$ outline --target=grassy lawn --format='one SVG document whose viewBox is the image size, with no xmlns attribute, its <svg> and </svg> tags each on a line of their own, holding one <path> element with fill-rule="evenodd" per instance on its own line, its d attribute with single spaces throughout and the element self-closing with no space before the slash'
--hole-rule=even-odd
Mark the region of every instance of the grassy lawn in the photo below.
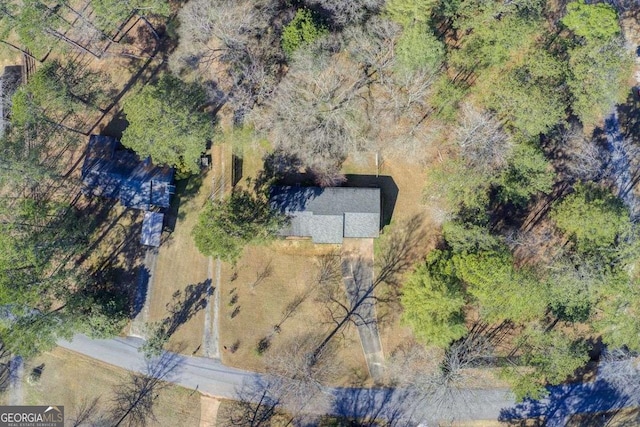
<svg viewBox="0 0 640 427">
<path fill-rule="evenodd" d="M 24 403 L 28 405 L 64 405 L 67 422 L 76 414 L 81 405 L 86 403 L 97 397 L 99 408 L 108 414 L 112 398 L 113 388 L 124 381 L 128 375 L 126 371 L 61 348 L 56 348 L 29 361 L 25 367 L 25 379 L 23 385 Z M 149 426 L 200 426 L 200 395 L 182 387 L 170 386 L 160 391 L 154 406 L 156 421 L 150 420 Z M 40 379 L 36 382 L 27 380 L 33 367 L 44 365 Z"/>
<path fill-rule="evenodd" d="M 383 186 L 383 196 L 387 199 L 384 203 L 385 217 L 390 217 L 391 223 L 383 229 L 381 239 L 376 240 L 376 253 L 378 252 L 381 241 L 388 234 L 405 227 L 405 223 L 413 217 L 417 217 L 417 227 L 423 234 L 420 245 L 415 255 L 417 260 L 430 249 L 434 247 L 440 232 L 438 222 L 433 220 L 433 211 L 423 203 L 423 189 L 428 179 L 425 165 L 402 161 L 398 159 L 384 159 L 377 170 L 375 163 L 375 158 L 372 154 L 367 162 L 362 160 L 355 162 L 348 159 L 343 167 L 343 171 L 349 174 L 349 178 L 356 182 L 360 180 L 359 176 L 386 176 L 390 177 L 397 188 L 397 194 L 395 200 L 387 200 L 393 198 L 393 194 Z M 382 346 L 386 359 L 400 346 L 414 340 L 413 333 L 410 328 L 402 325 L 400 321 L 402 309 L 396 300 L 379 303 L 377 308 Z M 381 284 L 377 291 L 379 296 L 389 291 L 386 284 Z M 392 215 L 388 214 L 392 209 Z"/>
<path fill-rule="evenodd" d="M 222 278 L 220 323 L 221 345 L 228 348 L 222 351 L 223 362 L 230 365 L 255 370 L 265 370 L 265 364 L 257 349 L 261 339 L 271 336 L 269 352 L 280 344 L 304 333 L 315 333 L 323 335 L 329 332 L 332 326 L 325 305 L 317 300 L 319 289 L 315 288 L 297 308 L 288 319 L 283 320 L 286 308 L 296 297 L 305 293 L 309 286 L 313 286 L 314 276 L 317 269 L 317 256 L 336 250 L 338 246 L 328 245 L 314 245 L 305 240 L 277 241 L 269 246 L 247 248 L 235 269 L 225 265 Z M 367 371 L 356 328 L 348 328 L 342 336 L 336 337 L 341 340 L 337 356 L 348 374 L 340 382 L 341 386 L 360 382 L 366 377 Z M 280 332 L 273 332 L 276 324 L 280 325 Z M 266 270 L 270 273 L 260 279 L 261 273 Z"/>
<path fill-rule="evenodd" d="M 169 310 L 174 309 L 183 310 L 183 317 L 177 320 L 182 324 L 171 338 L 169 346 L 188 354 L 196 352 L 202 342 L 204 323 L 203 301 L 207 284 L 208 270 L 208 258 L 202 255 L 195 246 L 191 232 L 198 218 L 198 214 L 210 193 L 211 173 L 201 178 L 195 177 L 177 182 L 177 193 L 173 200 L 168 222 L 175 222 L 174 230 L 166 238 L 160 246 L 151 294 L 150 322 L 159 321 L 170 315 Z"/>
<path fill-rule="evenodd" d="M 320 254 L 338 250 L 340 246 L 314 245 L 305 240 L 279 240 L 270 245 L 246 248 L 236 265 L 223 264 L 220 287 L 220 306 L 219 323 L 221 356 L 225 364 L 242 368 L 261 371 L 266 370 L 264 351 L 258 349 L 261 340 L 268 338 L 271 351 L 279 345 L 303 333 L 327 334 L 333 327 L 326 306 L 317 299 L 317 291 L 311 292 L 289 317 L 283 321 L 287 306 L 312 285 Z M 167 316 L 170 306 L 183 300 L 186 287 L 201 284 L 207 279 L 208 260 L 197 252 L 191 234 L 191 229 L 197 220 L 198 212 L 211 192 L 213 179 L 219 181 L 223 172 L 226 183 L 230 183 L 232 166 L 229 144 L 215 147 L 213 172 L 204 178 L 201 188 L 188 183 L 178 190 L 175 229 L 160 248 L 152 294 L 151 321 L 160 320 Z M 416 215 L 420 215 L 421 226 L 427 231 L 426 236 L 435 236 L 435 225 L 430 219 L 425 206 L 419 203 L 426 178 L 424 166 L 389 160 L 381 165 L 378 172 L 397 187 L 392 200 L 392 224 L 400 223 Z M 337 382 L 341 385 L 367 384 L 367 370 L 356 328 L 349 327 L 339 337 L 339 358 L 344 361 L 346 375 Z M 385 355 L 389 355 L 396 347 L 413 338 L 410 329 L 400 325 L 397 306 L 389 307 L 381 306 L 377 312 L 385 317 L 381 323 L 381 336 Z M 200 354 L 204 324 L 204 309 L 194 311 L 172 338 L 172 344 L 186 354 Z M 262 169 L 265 148 L 258 144 L 244 150 L 240 185 L 246 185 L 246 178 L 256 178 Z M 355 182 L 364 174 L 375 179 L 376 167 L 372 157 L 370 162 L 346 162 L 344 173 L 356 175 Z M 430 238 L 425 243 L 425 249 L 435 240 Z"/>
</svg>

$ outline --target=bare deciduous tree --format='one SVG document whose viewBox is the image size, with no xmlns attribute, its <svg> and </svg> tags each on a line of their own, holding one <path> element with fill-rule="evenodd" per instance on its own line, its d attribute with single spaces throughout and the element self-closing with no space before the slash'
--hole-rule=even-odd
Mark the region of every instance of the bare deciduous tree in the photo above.
<svg viewBox="0 0 640 427">
<path fill-rule="evenodd" d="M 619 389 L 627 389 L 630 387 L 637 391 L 640 387 L 637 381 L 640 371 L 639 361 L 637 355 L 625 349 L 617 348 L 619 349 L 605 349 L 600 359 L 598 369 L 598 376 L 606 379 L 608 383 Z"/>
<path fill-rule="evenodd" d="M 395 45 L 401 33 L 400 26 L 393 21 L 379 17 L 371 17 L 364 26 L 347 28 L 344 33 L 344 43 L 352 56 L 371 77 L 367 90 L 362 97 L 363 101 L 360 107 L 365 111 L 368 119 L 366 124 L 367 148 L 378 152 L 388 158 L 400 157 L 420 161 L 424 159 L 425 149 L 439 136 L 440 128 L 433 120 L 428 119 L 433 110 L 428 103 L 433 84 L 440 70 L 401 70 L 398 66 L 395 54 Z"/>
<path fill-rule="evenodd" d="M 13 358 L 9 350 L 5 344 L 0 341 L 0 392 L 4 391 L 9 387 L 11 380 L 11 366 Z"/>
<path fill-rule="evenodd" d="M 252 427 L 271 426 L 272 419 L 278 414 L 278 406 L 280 402 L 280 396 L 282 388 L 282 382 L 277 378 L 273 377 L 252 381 L 248 381 L 243 384 L 238 391 L 238 399 L 232 404 L 223 406 L 218 414 L 218 422 L 229 426 Z"/>
<path fill-rule="evenodd" d="M 182 7 L 178 15 L 180 44 L 170 59 L 170 68 L 175 74 L 194 73 L 200 79 L 206 81 L 219 78 L 219 73 L 213 74 L 214 65 L 222 65 L 227 72 L 229 79 L 221 83 L 228 95 L 225 99 L 231 101 L 238 115 L 242 116 L 257 102 L 263 102 L 276 84 L 283 58 L 279 43 L 277 32 L 272 30 L 270 23 L 275 13 L 274 7 L 276 3 L 268 0 L 224 0 L 220 1 L 192 0 Z"/>
<path fill-rule="evenodd" d="M 100 397 L 89 398 L 85 397 L 80 402 L 71 416 L 70 421 L 73 427 L 87 426 L 98 427 L 107 427 L 113 424 L 113 420 L 109 420 L 109 416 L 102 411 L 99 404 L 100 402 Z"/>
<path fill-rule="evenodd" d="M 376 289 L 383 283 L 388 285 L 386 298 L 390 301 L 397 301 L 398 293 L 397 284 L 402 274 L 410 268 L 421 254 L 419 243 L 424 237 L 424 231 L 421 226 L 421 216 L 417 215 L 397 225 L 381 242 L 376 261 L 376 277 L 368 277 L 372 272 L 374 266 L 368 265 L 367 260 L 360 258 L 348 262 L 342 261 L 341 269 L 349 268 L 350 279 L 354 282 L 352 288 L 345 295 L 340 282 L 332 282 L 323 287 L 318 299 L 324 303 L 329 312 L 331 321 L 334 325 L 332 329 L 319 344 L 316 351 L 321 352 L 325 346 L 329 344 L 335 336 L 340 334 L 350 324 L 365 324 L 376 320 L 362 315 L 362 311 L 371 315 L 371 310 L 366 308 L 377 300 L 375 293 Z"/>
<path fill-rule="evenodd" d="M 264 107 L 253 112 L 251 118 L 257 129 L 267 133 L 278 149 L 296 155 L 309 170 L 322 177 L 335 176 L 343 160 L 349 155 L 357 158 L 362 153 L 380 152 L 384 155 L 403 155 L 418 152 L 433 138 L 435 126 L 427 126 L 425 119 L 431 110 L 425 102 L 435 76 L 434 72 L 398 73 L 395 66 L 394 44 L 400 32 L 399 25 L 382 18 L 373 18 L 364 25 L 347 29 L 339 38 L 319 40 L 316 44 L 295 53 L 288 72 Z M 330 185 L 335 185 L 332 179 L 319 179 Z M 327 45 L 331 48 L 318 48 Z"/>
<path fill-rule="evenodd" d="M 415 391 L 409 396 L 417 404 L 422 401 L 429 403 L 429 417 L 454 422 L 455 418 L 451 414 L 460 413 L 460 408 L 455 408 L 462 403 L 479 403 L 480 396 L 473 393 L 470 389 L 488 386 L 486 378 L 477 374 L 473 368 L 493 363 L 496 348 L 501 344 L 511 329 L 511 324 L 507 322 L 492 326 L 478 322 L 470 330 L 468 335 L 453 344 L 440 355 L 436 354 L 434 349 L 427 350 L 416 344 L 401 348 L 393 354 L 389 362 L 390 380 L 399 386 Z"/>
<path fill-rule="evenodd" d="M 272 276 L 273 272 L 272 259 L 269 259 L 256 273 L 256 278 L 249 286 L 252 291 L 259 285 L 267 279 Z"/>
<path fill-rule="evenodd" d="M 534 259 L 544 265 L 549 265 L 557 256 L 557 252 L 563 248 L 560 242 L 556 245 L 551 243 L 555 240 L 560 240 L 563 238 L 557 234 L 553 228 L 546 224 L 532 229 L 522 230 L 518 229 L 512 230 L 506 233 L 505 240 L 507 244 L 513 252 L 517 260 L 525 261 Z"/>
<path fill-rule="evenodd" d="M 340 260 L 340 254 L 337 252 L 332 252 L 330 253 L 321 255 L 318 259 L 318 270 L 316 274 L 316 283 L 320 287 L 336 283 L 341 283 L 342 279 Z"/>
<path fill-rule="evenodd" d="M 444 356 L 444 351 L 434 347 L 428 349 L 424 346 L 416 342 L 406 342 L 392 351 L 388 360 L 387 360 L 385 373 L 387 374 L 386 380 L 391 386 L 408 387 L 414 383 L 416 375 L 420 375 L 437 370 Z"/>
<path fill-rule="evenodd" d="M 165 382 L 178 366 L 180 357 L 173 353 L 164 353 L 161 357 L 147 361 L 147 365 L 145 374 L 132 372 L 126 381 L 115 388 L 112 404 L 113 408 L 113 425 L 143 426 L 147 424 L 149 420 L 155 420 L 154 409 L 154 403 L 160 392 L 171 383 Z"/>
<path fill-rule="evenodd" d="M 455 134 L 456 141 L 461 151 L 461 155 L 469 165 L 483 172 L 488 172 L 498 170 L 506 166 L 512 152 L 513 142 L 503 129 L 501 123 L 488 112 L 479 110 L 468 104 L 463 104 L 461 111 L 459 125 L 456 129 Z"/>
<path fill-rule="evenodd" d="M 419 257 L 424 255 L 422 247 L 426 233 L 422 227 L 422 215 L 415 215 L 397 224 L 380 242 L 380 249 L 377 254 L 376 262 L 377 272 L 377 277 L 376 281 L 393 285 L 397 285 L 402 274 L 409 270 L 412 267 Z"/>
<path fill-rule="evenodd" d="M 605 148 L 600 145 L 593 139 L 585 136 L 581 127 L 574 124 L 568 128 L 560 130 L 559 139 L 559 147 L 562 152 L 564 159 L 561 165 L 565 172 L 572 178 L 576 180 L 597 180 L 602 177 L 606 170 L 604 166 L 609 161 L 609 154 Z"/>
<path fill-rule="evenodd" d="M 360 23 L 372 15 L 374 15 L 380 11 L 384 5 L 384 0 L 305 0 L 305 4 L 311 8 L 319 11 L 320 13 L 327 14 L 334 26 L 341 28 L 349 24 Z"/>
<path fill-rule="evenodd" d="M 631 11 L 636 11 L 640 5 L 638 0 L 608 0 L 605 2 L 612 6 L 621 14 Z"/>
<path fill-rule="evenodd" d="M 270 350 L 266 356 L 266 363 L 269 373 L 279 379 L 282 386 L 277 400 L 294 416 L 298 416 L 306 409 L 313 408 L 313 413 L 323 413 L 319 410 L 328 411 L 333 400 L 333 396 L 326 390 L 323 384 L 339 378 L 342 374 L 341 363 L 336 356 L 335 347 L 326 344 L 321 351 L 317 351 L 321 339 L 311 334 L 307 334 L 291 339 L 279 346 Z"/>
<path fill-rule="evenodd" d="M 367 82 L 368 78 L 354 61 L 345 55 L 339 56 L 318 55 L 311 49 L 297 52 L 288 74 L 280 83 L 273 95 L 266 103 L 264 107 L 252 112 L 251 118 L 257 129 L 269 134 L 276 147 L 299 158 L 307 168 L 316 171 L 337 172 L 348 153 L 359 151 L 364 145 L 363 112 L 358 106 L 357 98 L 360 90 Z"/>
</svg>

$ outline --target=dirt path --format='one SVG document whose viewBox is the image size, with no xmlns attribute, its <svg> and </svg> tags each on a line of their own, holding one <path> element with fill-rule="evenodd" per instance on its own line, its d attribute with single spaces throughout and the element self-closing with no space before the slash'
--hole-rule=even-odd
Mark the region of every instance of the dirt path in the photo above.
<svg viewBox="0 0 640 427">
<path fill-rule="evenodd" d="M 373 239 L 345 239 L 342 249 L 342 273 L 348 298 L 352 307 L 358 303 L 356 324 L 370 376 L 377 383 L 382 382 L 384 371 L 384 355 L 377 323 L 376 302 L 374 294 L 374 272 L 373 265 L 374 261 L 373 244 Z"/>
<path fill-rule="evenodd" d="M 210 256 L 208 272 L 209 286 L 206 293 L 206 297 L 205 320 L 203 342 L 203 354 L 207 357 L 220 359 L 219 338 L 220 287 L 222 263 L 219 257 L 215 260 L 215 285 L 213 280 L 214 266 L 214 260 Z M 212 197 L 223 200 L 226 190 L 225 150 L 223 146 L 217 145 L 212 148 L 212 166 L 214 169 L 212 188 Z M 210 302 L 213 296 L 213 304 Z"/>
<path fill-rule="evenodd" d="M 215 427 L 218 425 L 217 421 L 217 417 L 218 411 L 220 404 L 220 400 L 210 396 L 202 395 L 201 398 L 201 404 L 200 427 Z"/>
<path fill-rule="evenodd" d="M 149 320 L 149 316 L 152 290 L 153 286 L 154 273 L 157 265 L 158 252 L 158 248 L 148 248 L 145 254 L 144 262 L 139 273 L 138 278 L 136 297 L 134 304 L 135 309 L 138 313 L 131 323 L 129 333 L 130 336 L 145 338 L 146 329 L 146 325 Z"/>
<path fill-rule="evenodd" d="M 215 268 L 213 257 L 209 257 L 208 273 L 209 285 L 206 292 L 206 297 L 205 320 L 203 342 L 203 353 L 205 357 L 220 359 L 219 344 L 219 328 L 218 324 L 219 308 L 219 292 L 221 273 L 221 261 L 219 257 L 215 261 Z M 213 273 L 215 270 L 215 285 L 213 282 Z M 213 304 L 210 303 L 213 296 Z"/>
</svg>

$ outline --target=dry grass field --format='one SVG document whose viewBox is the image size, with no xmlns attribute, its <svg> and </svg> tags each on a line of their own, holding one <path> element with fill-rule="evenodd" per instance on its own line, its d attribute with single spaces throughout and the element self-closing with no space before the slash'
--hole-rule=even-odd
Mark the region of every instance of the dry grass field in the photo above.
<svg viewBox="0 0 640 427">
<path fill-rule="evenodd" d="M 566 427 L 630 427 L 640 425 L 640 409 L 636 408 L 629 408 L 618 411 L 585 415 L 576 415 L 571 417 Z"/>
<path fill-rule="evenodd" d="M 65 409 L 65 416 L 68 421 L 72 419 L 83 404 L 90 402 L 95 398 L 99 398 L 98 403 L 99 410 L 109 414 L 113 395 L 113 388 L 126 381 L 128 375 L 126 371 L 61 348 L 56 348 L 50 352 L 45 353 L 27 362 L 23 383 L 24 405 L 63 405 Z M 200 395 L 189 390 L 176 386 L 169 386 L 159 392 L 154 408 L 156 420 L 150 420 L 148 426 L 192 426 L 196 427 L 200 425 Z M 36 381 L 28 380 L 30 371 L 37 366 L 43 366 L 41 377 Z"/>
<path fill-rule="evenodd" d="M 314 245 L 304 240 L 283 240 L 264 247 L 251 247 L 247 249 L 235 268 L 225 265 L 222 283 L 220 327 L 223 360 L 230 365 L 260 370 L 265 368 L 263 358 L 258 355 L 258 342 L 269 335 L 273 347 L 302 332 L 315 332 L 330 331 L 327 309 L 312 296 L 307 299 L 277 333 L 273 331 L 288 304 L 298 295 L 302 294 L 311 280 L 318 263 L 313 257 L 325 252 L 340 249 L 324 245 Z M 346 162 L 343 169 L 350 181 L 350 185 L 383 185 L 383 192 L 390 195 L 385 206 L 385 217 L 391 217 L 391 224 L 401 223 L 419 214 L 426 239 L 424 251 L 435 243 L 436 225 L 429 220 L 430 216 L 425 206 L 420 203 L 426 176 L 423 165 L 387 160 L 377 170 L 373 156 L 370 161 Z M 343 380 L 344 384 L 362 383 L 368 375 L 356 328 L 350 328 L 345 334 L 341 347 L 341 356 L 349 373 Z M 397 303 L 389 307 L 380 307 L 378 312 L 385 317 L 381 323 L 381 336 L 385 354 L 389 354 L 399 345 L 413 338 L 411 330 L 399 324 L 399 313 Z M 246 185 L 245 179 L 257 177 L 263 166 L 264 149 L 258 145 L 244 151 L 241 185 Z M 271 270 L 269 275 L 255 283 L 265 270 Z M 377 179 L 376 172 L 385 178 Z"/>
<path fill-rule="evenodd" d="M 304 240 L 279 240 L 268 246 L 247 248 L 235 267 L 230 265 L 224 265 L 221 284 L 220 344 L 223 361 L 229 365 L 256 370 L 265 370 L 265 362 L 258 349 L 259 342 L 269 336 L 271 349 L 301 333 L 312 332 L 320 334 L 326 333 L 332 329 L 326 308 L 312 293 L 278 329 L 273 327 L 280 324 L 287 307 L 297 296 L 303 294 L 312 281 L 317 267 L 317 256 L 335 250 L 339 250 L 339 246 L 316 245 Z M 418 215 L 425 236 L 424 251 L 433 245 L 437 236 L 437 225 L 432 222 L 427 208 L 421 204 L 423 187 L 427 177 L 424 166 L 386 159 L 377 169 L 373 156 L 370 161 L 346 162 L 343 169 L 350 181 L 350 185 L 382 185 L 386 200 L 385 217 L 391 220 L 392 227 Z M 340 346 L 340 356 L 348 373 L 340 383 L 345 384 L 366 384 L 367 372 L 356 328 L 349 328 L 343 335 Z M 385 354 L 389 354 L 399 345 L 413 338 L 410 329 L 400 325 L 398 306 L 396 302 L 388 307 L 380 307 L 378 312 L 385 317 L 381 323 L 381 336 Z M 242 160 L 242 178 L 238 185 L 247 186 L 247 178 L 256 179 L 263 167 L 264 146 L 257 145 L 245 148 Z M 376 178 L 377 171 L 383 179 Z"/>
<path fill-rule="evenodd" d="M 385 238 L 390 233 L 396 232 L 405 227 L 407 222 L 415 217 L 419 219 L 419 228 L 415 233 L 423 233 L 420 242 L 420 247 L 411 248 L 417 261 L 429 250 L 433 248 L 439 236 L 439 224 L 433 220 L 433 210 L 423 203 L 423 189 L 428 179 L 427 166 L 418 163 L 406 162 L 395 159 L 387 159 L 382 161 L 377 171 L 373 155 L 369 161 L 352 162 L 348 160 L 343 168 L 352 182 L 366 181 L 368 176 L 375 182 L 376 171 L 380 176 L 391 177 L 397 189 L 397 198 L 393 201 L 384 200 L 385 209 L 393 208 L 392 216 L 385 212 L 385 217 L 391 216 L 391 223 L 382 230 L 381 238 L 376 242 L 376 254 L 378 254 L 381 239 Z M 392 299 L 387 301 L 378 303 L 378 313 L 382 346 L 387 358 L 400 346 L 414 340 L 413 333 L 410 328 L 402 325 L 400 320 L 401 308 L 397 300 Z M 396 290 L 381 284 L 377 291 L 378 296 L 395 294 Z M 383 195 L 387 196 L 383 186 Z"/>
<path fill-rule="evenodd" d="M 208 258 L 202 255 L 195 246 L 191 233 L 193 227 L 197 221 L 200 208 L 204 205 L 211 188 L 211 179 L 210 174 L 200 178 L 193 178 L 178 183 L 177 197 L 173 199 L 169 222 L 175 221 L 174 231 L 165 235 L 159 250 L 151 294 L 149 322 L 160 321 L 170 315 L 169 311 L 174 308 L 185 309 L 186 317 L 180 320 L 181 324 L 169 342 L 170 348 L 176 348 L 187 354 L 193 354 L 199 348 L 202 341 L 204 324 L 203 304 L 208 278 Z"/>
<path fill-rule="evenodd" d="M 220 325 L 222 356 L 224 362 L 232 366 L 261 371 L 266 370 L 265 361 L 270 351 L 277 351 L 279 345 L 306 333 L 327 334 L 333 326 L 326 307 L 318 298 L 321 291 L 314 281 L 318 266 L 317 257 L 337 250 L 337 245 L 313 245 L 309 241 L 295 240 L 285 240 L 262 247 L 248 247 L 235 268 L 225 266 L 222 277 Z M 367 370 L 356 329 L 349 327 L 341 337 L 337 356 L 347 374 L 337 385 L 347 385 L 361 382 L 366 378 Z M 263 357 L 258 350 L 259 342 L 269 336 L 270 345 Z M 287 309 L 294 300 L 304 295 L 304 301 L 287 317 Z"/>
</svg>

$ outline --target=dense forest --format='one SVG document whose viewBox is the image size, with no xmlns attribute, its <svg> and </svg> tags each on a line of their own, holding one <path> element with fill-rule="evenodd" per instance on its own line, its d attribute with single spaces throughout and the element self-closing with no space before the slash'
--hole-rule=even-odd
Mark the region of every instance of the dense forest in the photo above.
<svg viewBox="0 0 640 427">
<path fill-rule="evenodd" d="M 7 351 L 28 356 L 53 347 L 57 339 L 81 332 L 100 337 L 117 335 L 129 318 L 132 302 L 105 264 L 86 262 L 95 248 L 93 232 L 108 206 L 82 200 L 79 177 L 66 162 L 65 152 L 85 144 L 94 119 L 116 108 L 128 121 L 121 144 L 158 163 L 177 167 L 179 178 L 198 173 L 201 154 L 223 139 L 242 149 L 267 141 L 275 174 L 292 169 L 305 171 L 320 186 L 336 186 L 344 181 L 343 162 L 373 153 L 429 168 L 422 205 L 439 219 L 441 233 L 434 248 L 404 276 L 398 289 L 404 320 L 423 346 L 444 351 L 442 376 L 460 379 L 463 369 L 473 364 L 496 367 L 519 398 L 543 396 L 546 385 L 564 382 L 591 359 L 590 352 L 602 346 L 640 353 L 640 280 L 637 270 L 640 247 L 635 210 L 618 195 L 635 190 L 617 188 L 617 174 L 603 129 L 605 118 L 627 99 L 632 82 L 633 50 L 623 36 L 620 20 L 630 7 L 624 3 L 536 0 L 191 0 L 186 2 L 158 0 L 6 1 L 0 3 L 0 49 L 6 56 L 20 54 L 37 62 L 35 70 L 11 98 L 10 123 L 0 141 L 0 305 L 3 309 L 0 336 Z M 255 192 L 239 191 L 204 207 L 194 235 L 200 251 L 233 262 L 245 245 L 269 240 L 281 220 L 266 209 L 263 186 Z M 162 62 L 147 80 L 122 93 L 109 68 L 108 49 L 127 56 L 133 65 L 158 56 Z M 147 30 L 147 50 L 133 56 L 124 24 L 134 18 Z M 80 53 L 103 64 L 103 69 L 88 67 L 73 59 Z M 623 142 L 631 154 L 638 143 L 629 137 Z M 422 380 L 417 376 L 398 379 L 399 385 Z"/>
</svg>

